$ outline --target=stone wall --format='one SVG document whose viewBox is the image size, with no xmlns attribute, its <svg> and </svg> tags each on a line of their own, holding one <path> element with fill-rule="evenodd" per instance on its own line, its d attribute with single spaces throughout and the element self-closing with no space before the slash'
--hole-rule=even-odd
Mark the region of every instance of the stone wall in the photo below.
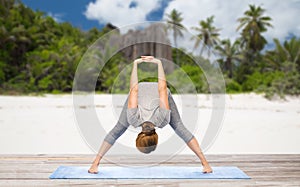
<svg viewBox="0 0 300 187">
<path fill-rule="evenodd" d="M 164 24 L 159 23 L 155 23 L 150 25 L 146 28 L 142 30 L 130 30 L 124 34 L 120 34 L 117 36 L 111 38 L 112 45 L 117 45 L 120 50 L 121 47 L 121 51 L 126 59 L 130 60 L 134 60 L 142 55 L 150 55 L 154 56 L 158 58 L 163 58 L 172 61 L 172 49 L 170 45 L 170 41 L 167 34 L 166 29 Z M 174 68 L 172 63 L 168 63 L 168 65 L 164 67 L 166 72 L 172 72 Z"/>
</svg>

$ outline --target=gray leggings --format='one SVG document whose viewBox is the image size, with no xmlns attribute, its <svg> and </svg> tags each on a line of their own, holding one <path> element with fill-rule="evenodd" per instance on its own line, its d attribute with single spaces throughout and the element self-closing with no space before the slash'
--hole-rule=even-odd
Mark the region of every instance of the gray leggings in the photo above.
<svg viewBox="0 0 300 187">
<path fill-rule="evenodd" d="M 184 126 L 179 114 L 177 107 L 170 92 L 169 91 L 168 98 L 169 104 L 171 112 L 170 121 L 169 123 L 170 125 L 178 136 L 186 143 L 187 143 L 194 137 L 192 133 Z M 104 140 L 110 144 L 113 145 L 118 138 L 126 131 L 130 124 L 128 123 L 127 118 L 127 114 L 128 98 L 127 98 L 117 123 L 114 127 L 106 136 Z"/>
</svg>

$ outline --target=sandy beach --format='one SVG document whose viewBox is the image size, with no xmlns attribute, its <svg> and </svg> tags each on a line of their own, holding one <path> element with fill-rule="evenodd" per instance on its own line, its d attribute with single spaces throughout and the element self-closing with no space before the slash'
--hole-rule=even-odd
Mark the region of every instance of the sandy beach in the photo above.
<svg viewBox="0 0 300 187">
<path fill-rule="evenodd" d="M 72 94 L 68 95 L 23 96 L 0 96 L 0 154 L 89 154 L 93 152 L 85 142 L 81 136 L 75 118 Z M 281 100 L 270 101 L 266 99 L 261 95 L 251 93 L 247 94 L 226 95 L 226 107 L 225 114 L 221 130 L 212 146 L 205 152 L 209 154 L 235 154 L 274 153 L 289 154 L 300 153 L 300 97 L 287 97 L 285 101 Z M 109 115 L 112 107 L 111 95 L 105 94 L 97 94 L 94 99 L 97 115 L 99 114 L 102 120 L 106 122 L 104 129 L 108 130 L 116 123 L 117 117 Z M 198 95 L 198 106 L 200 113 L 198 128 L 195 134 L 201 144 L 201 139 L 211 116 L 209 114 L 213 108 L 210 95 Z M 179 153 L 182 154 L 193 154 L 187 147 Z M 173 131 L 169 127 L 168 134 L 164 137 L 168 137 Z M 180 103 L 178 97 L 174 96 L 175 102 Z M 121 138 L 126 140 L 126 132 Z M 125 100 L 126 96 L 121 94 L 121 97 Z M 183 110 L 179 107 L 179 111 Z"/>
</svg>

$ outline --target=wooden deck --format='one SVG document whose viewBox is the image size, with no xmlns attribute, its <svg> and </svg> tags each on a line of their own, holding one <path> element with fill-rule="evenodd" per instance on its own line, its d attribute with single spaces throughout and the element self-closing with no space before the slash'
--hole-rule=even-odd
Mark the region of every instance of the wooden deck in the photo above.
<svg viewBox="0 0 300 187">
<path fill-rule="evenodd" d="M 202 179 L 198 180 L 194 179 L 155 179 L 144 179 L 142 180 L 138 179 L 130 180 L 126 179 L 110 180 L 86 180 L 66 180 L 60 179 L 52 180 L 48 179 L 51 173 L 60 165 L 72 165 L 89 166 L 94 156 L 92 155 L 0 155 L 0 186 L 73 186 L 77 185 L 88 186 L 137 186 L 141 185 L 152 186 L 300 186 L 300 154 L 282 155 L 267 155 L 206 155 L 212 166 L 237 166 L 252 178 L 247 180 L 226 180 Z M 173 158 L 161 164 L 164 165 L 192 166 L 199 165 L 199 161 L 195 156 L 181 155 Z M 157 157 L 156 159 L 148 160 L 141 157 L 137 159 L 135 156 L 114 156 L 109 160 L 118 160 L 119 163 L 126 164 L 156 163 L 157 159 L 161 161 L 162 157 Z M 113 164 L 103 159 L 102 165 L 111 165 Z"/>
</svg>

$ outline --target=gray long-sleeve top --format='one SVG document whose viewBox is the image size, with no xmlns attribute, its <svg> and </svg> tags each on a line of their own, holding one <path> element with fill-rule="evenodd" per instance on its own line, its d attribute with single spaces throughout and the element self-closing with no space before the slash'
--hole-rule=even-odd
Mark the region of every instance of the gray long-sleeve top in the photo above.
<svg viewBox="0 0 300 187">
<path fill-rule="evenodd" d="M 168 98 L 170 110 L 164 109 L 159 107 L 158 83 L 153 82 L 143 82 L 139 83 L 138 104 L 138 108 L 134 109 L 128 109 L 128 97 L 123 107 L 121 114 L 117 123 L 114 127 L 106 136 L 104 140 L 110 144 L 113 145 L 118 138 L 126 131 L 130 124 L 136 127 L 140 126 L 144 121 L 149 121 L 153 123 L 156 127 L 163 128 L 168 122 L 175 132 L 181 139 L 187 143 L 194 137 L 192 133 L 184 126 L 179 114 L 177 107 L 169 90 L 168 91 Z"/>
<path fill-rule="evenodd" d="M 146 121 L 148 121 L 152 123 L 157 127 L 162 128 L 169 123 L 170 119 L 170 115 L 171 111 L 162 107 L 160 107 L 160 101 L 158 87 L 158 83 L 152 82 L 142 82 L 138 84 L 138 107 L 136 108 L 131 108 L 127 109 L 127 120 L 129 124 L 135 127 L 138 127 Z"/>
</svg>

